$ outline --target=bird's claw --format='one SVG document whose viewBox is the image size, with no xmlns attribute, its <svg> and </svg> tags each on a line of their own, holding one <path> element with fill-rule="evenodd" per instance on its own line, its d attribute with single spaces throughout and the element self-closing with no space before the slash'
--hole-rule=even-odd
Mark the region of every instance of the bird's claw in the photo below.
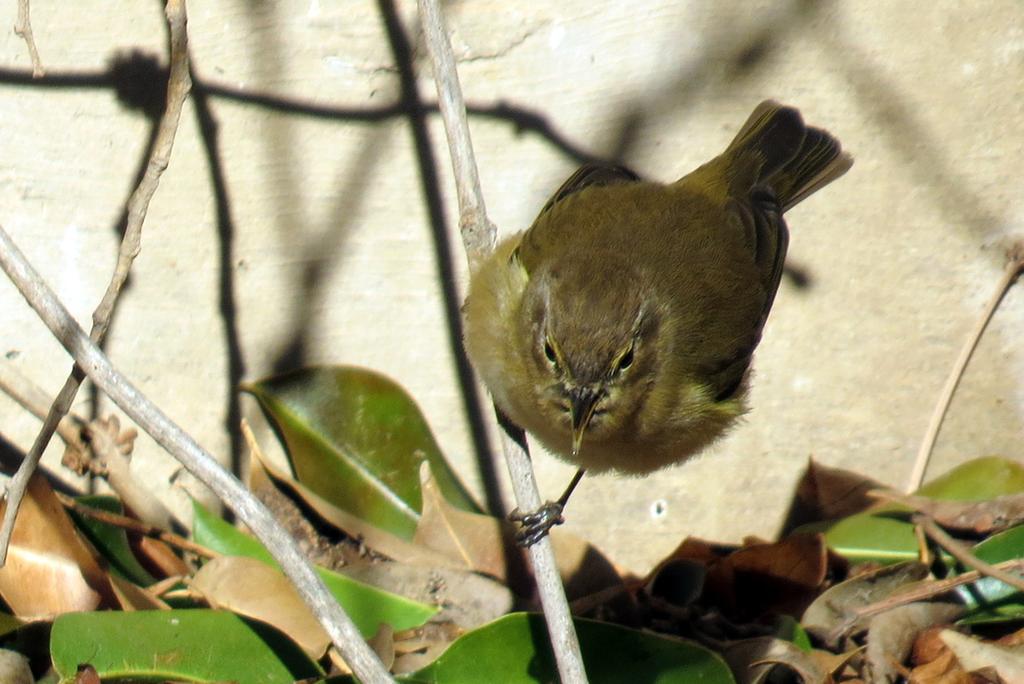
<svg viewBox="0 0 1024 684">
<path fill-rule="evenodd" d="M 535 511 L 528 513 L 523 513 L 517 508 L 509 514 L 509 520 L 521 526 L 515 537 L 516 542 L 524 548 L 528 548 L 548 534 L 551 528 L 564 523 L 563 511 L 564 505 L 558 502 L 547 501 Z"/>
</svg>

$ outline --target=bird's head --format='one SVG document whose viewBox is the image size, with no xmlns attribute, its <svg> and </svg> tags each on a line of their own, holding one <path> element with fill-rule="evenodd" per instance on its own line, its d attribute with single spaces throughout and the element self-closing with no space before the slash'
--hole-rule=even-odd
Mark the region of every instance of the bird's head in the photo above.
<svg viewBox="0 0 1024 684">
<path fill-rule="evenodd" d="M 539 413 L 568 436 L 565 448 L 576 462 L 585 438 L 600 441 L 623 437 L 657 381 L 663 351 L 660 344 L 661 311 L 626 260 L 612 259 L 601 258 L 602 272 L 594 272 L 587 260 L 565 262 L 530 275 L 521 312 L 526 329 L 521 338 L 528 347 L 523 351 Z"/>
</svg>

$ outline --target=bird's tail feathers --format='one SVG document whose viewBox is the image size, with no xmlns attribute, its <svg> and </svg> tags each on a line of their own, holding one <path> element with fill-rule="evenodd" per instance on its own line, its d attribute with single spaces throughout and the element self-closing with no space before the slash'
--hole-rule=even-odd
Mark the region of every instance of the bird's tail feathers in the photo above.
<svg viewBox="0 0 1024 684">
<path fill-rule="evenodd" d="M 766 185 L 774 192 L 784 212 L 818 190 L 843 175 L 852 165 L 852 157 L 843 151 L 838 140 L 823 129 L 806 126 L 798 110 L 767 99 L 757 106 L 723 155 L 731 160 L 730 166 L 735 172 L 732 182 L 745 185 L 747 189 L 757 185 Z"/>
</svg>

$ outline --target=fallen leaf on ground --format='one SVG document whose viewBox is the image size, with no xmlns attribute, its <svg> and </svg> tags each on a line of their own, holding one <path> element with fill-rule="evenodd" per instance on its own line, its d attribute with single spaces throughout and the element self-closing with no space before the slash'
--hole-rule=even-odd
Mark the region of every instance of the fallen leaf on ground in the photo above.
<svg viewBox="0 0 1024 684">
<path fill-rule="evenodd" d="M 532 592 L 535 585 L 523 551 L 514 541 L 515 527 L 509 522 L 490 516 L 461 510 L 448 503 L 437 486 L 429 465 L 425 462 L 421 467 L 422 514 L 413 541 L 456 562 L 459 567 L 491 576 L 505 583 L 521 596 Z M 549 534 L 568 599 L 593 593 L 622 581 L 620 571 L 593 545 L 563 530 L 555 529 Z"/>
<path fill-rule="evenodd" d="M 176 554 L 170 546 L 160 540 L 145 536 L 140 536 L 131 541 L 132 550 L 143 564 L 163 577 L 191 574 L 192 568 Z"/>
<path fill-rule="evenodd" d="M 832 640 L 844 626 L 849 633 L 867 627 L 868 620 L 855 618 L 855 610 L 889 597 L 908 584 L 926 578 L 929 568 L 918 562 L 907 562 L 880 568 L 854 577 L 829 588 L 820 594 L 805 611 L 800 622 L 807 631 L 830 646 L 835 646 Z"/>
<path fill-rule="evenodd" d="M 43 475 L 36 473 L 32 477 L 17 516 L 5 566 L 0 569 L 0 594 L 16 616 L 28 618 L 48 618 L 67 612 L 92 610 L 103 604 L 110 605 L 115 602 L 106 573 L 101 568 Z M 0 507 L 0 516 L 7 509 L 6 499 Z"/>
<path fill-rule="evenodd" d="M 422 513 L 413 538 L 413 542 L 456 561 L 465 568 L 491 576 L 503 581 L 508 580 L 506 555 L 518 554 L 510 535 L 510 529 L 502 529 L 507 524 L 497 518 L 458 509 L 447 503 L 436 484 L 429 464 L 425 462 L 420 465 L 420 484 L 422 495 Z"/>
<path fill-rule="evenodd" d="M 876 501 L 868 496 L 868 492 L 881 486 L 879 482 L 859 473 L 823 465 L 811 459 L 799 482 L 782 529 L 784 535 L 804 524 L 841 518 L 861 512 L 875 505 Z"/>
<path fill-rule="evenodd" d="M 446 650 L 449 645 L 465 632 L 452 623 L 432 621 L 421 627 L 400 632 L 394 635 L 395 659 L 392 672 L 398 674 L 416 671 L 432 662 Z"/>
<path fill-rule="evenodd" d="M 883 682 L 895 680 L 897 673 L 896 665 L 905 662 L 916 640 L 923 631 L 935 625 L 945 624 L 956 618 L 963 610 L 961 606 L 955 604 L 932 602 L 921 602 L 896 607 L 873 618 L 869 624 L 865 654 L 867 671 L 870 675 L 869 680 Z"/>
<path fill-rule="evenodd" d="M 170 609 L 169 605 L 148 589 L 140 587 L 128 580 L 112 574 L 110 577 L 112 588 L 120 606 L 124 610 L 165 610 Z"/>
<path fill-rule="evenodd" d="M 237 556 L 222 556 L 207 562 L 195 575 L 191 585 L 209 600 L 214 607 L 224 607 L 242 615 L 259 619 L 276 627 L 289 636 L 314 660 L 318 659 L 326 652 L 331 640 L 289 580 L 278 570 L 258 560 Z"/>
<path fill-rule="evenodd" d="M 822 536 L 818 534 L 795 534 L 773 544 L 749 538 L 739 549 L 710 544 L 697 539 L 687 538 L 649 575 L 644 584 L 676 605 L 693 600 L 692 593 L 699 591 L 704 603 L 717 606 L 729 617 L 735 619 L 752 619 L 767 613 L 798 614 L 818 595 L 828 574 L 829 556 Z M 704 577 L 691 570 L 692 566 L 705 568 Z"/>
<path fill-rule="evenodd" d="M 983 501 L 959 501 L 932 499 L 927 497 L 907 495 L 888 489 L 872 490 L 872 495 L 879 499 L 899 503 L 930 517 L 943 527 L 955 531 L 968 532 L 980 534 L 990 534 L 1013 527 L 1024 522 L 1024 494 L 1006 495 Z"/>
<path fill-rule="evenodd" d="M 736 678 L 738 684 L 760 684 L 766 680 L 778 666 L 783 666 L 796 674 L 804 684 L 820 684 L 826 681 L 827 674 L 813 658 L 810 653 L 805 652 L 791 642 L 773 637 L 759 637 L 732 642 L 725 647 L 722 654 Z"/>
<path fill-rule="evenodd" d="M 934 627 L 923 631 L 915 641 L 911 656 L 912 669 L 908 678 L 909 684 L 973 684 L 973 678 L 960 665 L 954 654 L 941 639 L 940 635 L 947 627 Z"/>
<path fill-rule="evenodd" d="M 961 666 L 969 672 L 982 671 L 991 668 L 1007 684 L 1018 684 L 1024 681 L 1024 648 L 1017 646 L 1006 646 L 970 637 L 951 629 L 942 631 L 940 637 L 955 655 Z"/>
</svg>

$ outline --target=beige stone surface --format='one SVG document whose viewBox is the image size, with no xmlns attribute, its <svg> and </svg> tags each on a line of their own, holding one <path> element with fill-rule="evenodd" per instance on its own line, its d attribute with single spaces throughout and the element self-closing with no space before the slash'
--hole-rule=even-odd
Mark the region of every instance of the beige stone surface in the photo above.
<svg viewBox="0 0 1024 684">
<path fill-rule="evenodd" d="M 508 105 L 541 116 L 571 147 L 598 155 L 616 154 L 649 177 L 672 180 L 720 151 L 755 104 L 768 96 L 799 106 L 809 121 L 833 131 L 857 159 L 851 174 L 791 212 L 791 264 L 809 274 L 808 288 L 784 282 L 757 358 L 751 413 L 743 425 L 702 459 L 643 479 L 585 479 L 568 509 L 568 527 L 605 548 L 622 565 L 643 571 L 688 534 L 723 540 L 775 533 L 797 477 L 809 457 L 903 484 L 949 366 L 1000 276 L 1006 244 L 1024 233 L 1024 205 L 1018 179 L 1024 144 L 1024 23 L 1018 2 L 678 2 L 477 2 L 451 3 L 449 14 L 465 95 L 476 106 Z M 195 73 L 208 87 L 234 232 L 227 276 L 234 282 L 235 325 L 247 380 L 265 376 L 301 339 L 307 362 L 361 364 L 399 378 L 420 403 L 447 454 L 478 492 L 480 484 L 454 365 L 440 273 L 409 127 L 400 116 L 365 122 L 344 112 L 377 111 L 396 102 L 399 79 L 376 2 L 194 0 L 189 7 Z M 9 28 L 0 34 L 0 221 L 85 324 L 108 279 L 116 248 L 115 226 L 145 148 L 149 127 L 143 116 L 125 109 L 105 82 L 51 87 L 61 75 L 102 75 L 116 57 L 134 50 L 163 59 L 164 29 L 157 4 L 89 2 L 34 4 L 35 35 L 50 79 L 27 85 L 28 52 Z M 219 302 L 221 243 L 208 163 L 193 107 L 187 105 L 171 162 L 151 207 L 139 256 L 107 347 L 116 364 L 206 447 L 227 460 L 228 342 Z M 954 401 L 930 474 L 981 454 L 1021 455 L 1024 295 L 1014 290 L 1003 303 Z M 475 116 L 470 120 L 489 211 L 503 234 L 524 228 L 577 161 L 542 135 L 499 117 Z M 57 391 L 70 365 L 10 285 L 0 285 L 0 350 L 11 364 L 51 394 Z M 134 467 L 185 517 L 189 479 L 169 484 L 177 465 L 148 439 L 140 438 Z M 429 128 L 444 199 L 457 290 L 464 291 L 466 276 L 442 128 L 433 116 Z M 38 422 L 0 396 L 0 435 L 26 450 Z M 545 454 L 535 456 L 543 493 L 555 497 L 572 472 Z M 277 109 L 245 95 L 287 99 L 303 106 Z M 433 100 L 429 68 L 420 60 L 419 90 Z M 416 5 L 398 3 L 405 25 L 413 26 Z M 83 391 L 75 410 L 88 415 L 94 403 Z M 59 449 L 51 449 L 46 462 L 58 471 Z"/>
</svg>

